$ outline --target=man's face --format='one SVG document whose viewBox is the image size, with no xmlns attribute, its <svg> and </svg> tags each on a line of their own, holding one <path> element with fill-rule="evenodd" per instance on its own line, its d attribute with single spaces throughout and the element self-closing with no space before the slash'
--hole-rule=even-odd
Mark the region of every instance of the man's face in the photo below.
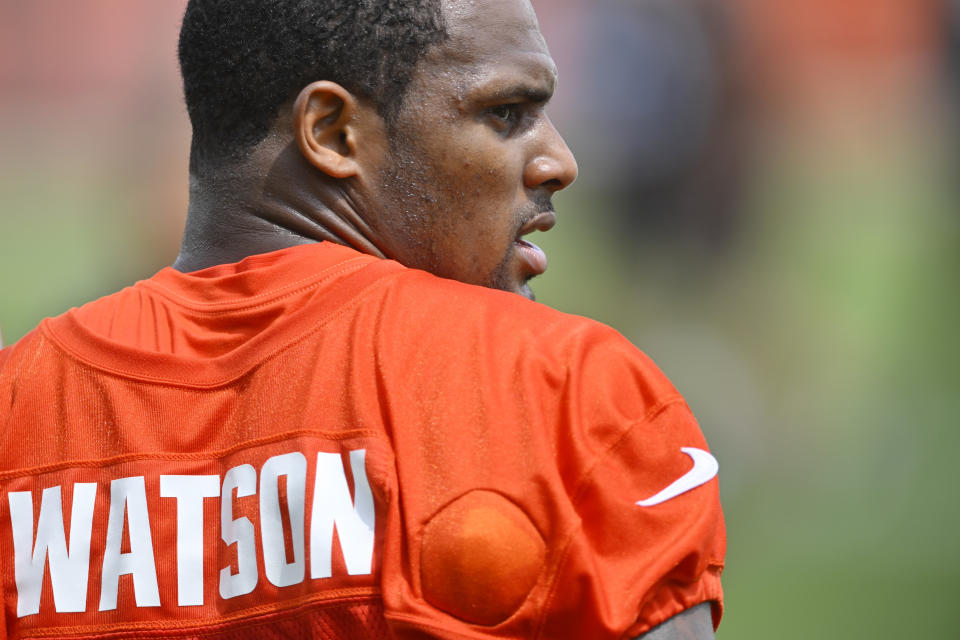
<svg viewBox="0 0 960 640">
<path fill-rule="evenodd" d="M 548 230 L 556 222 L 550 196 L 576 179 L 577 167 L 572 154 L 543 111 L 556 85 L 556 71 L 528 0 L 447 0 L 444 7 L 450 39 L 430 50 L 419 63 L 398 116 L 388 124 L 390 151 L 380 169 L 375 201 L 380 211 L 377 217 L 386 255 L 407 265 L 464 282 L 511 291 L 534 298 L 527 281 L 546 270 L 546 257 L 540 249 L 521 237 L 534 230 Z"/>
</svg>

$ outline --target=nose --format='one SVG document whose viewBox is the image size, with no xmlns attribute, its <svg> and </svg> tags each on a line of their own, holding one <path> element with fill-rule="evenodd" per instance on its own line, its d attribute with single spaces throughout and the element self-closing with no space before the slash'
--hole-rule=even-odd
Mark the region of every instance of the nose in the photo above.
<svg viewBox="0 0 960 640">
<path fill-rule="evenodd" d="M 540 188 L 546 188 L 552 193 L 565 188 L 575 181 L 578 173 L 577 163 L 572 153 L 562 137 L 548 118 L 544 116 L 539 137 L 540 141 L 524 169 L 524 182 L 526 187 L 531 189 Z"/>
</svg>

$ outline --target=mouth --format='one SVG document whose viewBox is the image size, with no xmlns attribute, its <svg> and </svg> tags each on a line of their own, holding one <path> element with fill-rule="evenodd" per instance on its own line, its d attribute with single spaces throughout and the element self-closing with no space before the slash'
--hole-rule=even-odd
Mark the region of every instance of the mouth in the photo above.
<svg viewBox="0 0 960 640">
<path fill-rule="evenodd" d="M 530 277 L 540 275 L 547 270 L 547 258 L 545 252 L 538 246 L 522 237 L 535 231 L 548 231 L 556 224 L 556 214 L 552 211 L 545 211 L 526 222 L 520 229 L 514 242 L 517 254 Z"/>
</svg>

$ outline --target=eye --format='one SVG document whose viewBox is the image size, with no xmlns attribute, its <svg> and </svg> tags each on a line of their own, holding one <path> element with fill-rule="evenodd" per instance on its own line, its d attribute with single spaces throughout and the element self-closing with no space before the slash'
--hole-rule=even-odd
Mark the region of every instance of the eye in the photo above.
<svg viewBox="0 0 960 640">
<path fill-rule="evenodd" d="M 519 120 L 521 116 L 522 105 L 515 103 L 498 105 L 487 109 L 487 112 L 493 121 L 500 127 L 506 129 L 512 128 Z"/>
</svg>

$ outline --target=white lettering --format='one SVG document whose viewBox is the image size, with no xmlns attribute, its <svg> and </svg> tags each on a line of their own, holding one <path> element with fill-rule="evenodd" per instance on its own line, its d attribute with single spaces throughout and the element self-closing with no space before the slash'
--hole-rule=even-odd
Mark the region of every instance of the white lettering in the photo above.
<svg viewBox="0 0 960 640">
<path fill-rule="evenodd" d="M 305 574 L 305 538 L 304 533 L 305 507 L 306 459 L 299 451 L 271 457 L 262 466 L 260 480 L 260 518 L 264 566 L 267 579 L 278 588 L 303 582 Z M 284 524 L 281 514 L 279 488 L 280 475 L 286 476 L 286 502 L 290 521 L 294 558 L 292 562 L 287 562 L 284 538 Z"/>
<path fill-rule="evenodd" d="M 160 606 L 158 585 L 147 503 L 143 476 L 114 479 L 111 483 L 111 498 L 101 580 L 100 611 L 116 609 L 119 579 L 123 575 L 132 574 L 136 606 L 141 607 Z M 121 549 L 125 522 L 128 533 L 130 553 L 122 553 Z"/>
<path fill-rule="evenodd" d="M 49 554 L 51 580 L 56 612 L 83 612 L 86 608 L 91 533 L 96 491 L 96 483 L 74 483 L 69 551 L 66 544 L 65 528 L 63 518 L 60 486 L 43 489 L 35 546 L 33 538 L 33 501 L 31 492 L 12 492 L 8 493 L 14 549 L 14 569 L 18 595 L 17 606 L 18 618 L 39 613 L 43 579 L 46 559 Z"/>
<path fill-rule="evenodd" d="M 375 528 L 375 512 L 373 498 L 365 470 L 365 449 L 350 451 L 350 461 L 354 478 L 355 500 L 351 502 L 340 453 L 318 453 L 311 521 L 310 544 L 312 578 L 329 578 L 332 574 L 333 532 L 336 528 L 347 571 L 351 575 L 371 574 Z"/>
<path fill-rule="evenodd" d="M 203 607 L 213 588 L 207 571 L 219 566 L 218 596 L 225 601 L 252 593 L 258 588 L 261 570 L 271 585 L 282 588 L 304 583 L 308 553 L 311 579 L 331 578 L 335 563 L 352 576 L 370 576 L 374 568 L 376 511 L 366 464 L 367 449 L 331 453 L 312 450 L 307 454 L 296 451 L 268 458 L 262 465 L 242 464 L 229 469 L 220 481 L 218 461 L 210 461 L 210 475 L 159 475 L 116 478 L 110 482 L 109 502 L 97 499 L 97 483 L 73 483 L 71 505 L 63 504 L 62 486 L 26 491 L 8 492 L 13 553 L 4 563 L 13 568 L 17 593 L 16 616 L 87 611 L 91 577 L 97 582 L 97 567 L 91 568 L 91 552 L 97 565 L 101 556 L 99 611 L 114 611 L 119 606 L 160 607 L 161 599 L 152 528 L 159 525 L 158 540 L 171 541 L 176 530 L 176 606 Z M 212 518 L 208 499 L 219 499 L 220 534 L 224 547 L 211 540 L 203 522 Z M 173 581 L 164 570 L 164 607 L 174 606 Z M 309 525 L 306 518 L 306 483 L 314 483 Z M 173 547 L 162 549 L 164 567 L 173 567 Z M 95 511 L 98 524 L 96 548 L 91 546 Z M 308 457 L 316 455 L 316 469 L 309 469 Z M 349 463 L 353 482 L 346 476 Z M 340 552 L 343 564 L 333 559 Z M 126 591 L 119 595 L 121 581 Z"/>
<path fill-rule="evenodd" d="M 177 563 L 178 605 L 183 606 L 201 606 L 204 602 L 204 564 L 203 499 L 220 496 L 220 477 L 215 475 L 194 476 L 188 475 L 160 475 L 160 497 L 174 497 L 177 502 Z"/>
<path fill-rule="evenodd" d="M 228 599 L 247 594 L 253 591 L 258 582 L 258 575 L 254 526 L 248 518 L 244 517 L 233 519 L 233 493 L 235 489 L 238 498 L 255 495 L 257 479 L 256 470 L 248 463 L 230 469 L 225 475 L 221 492 L 221 538 L 228 547 L 236 543 L 237 565 L 237 573 L 232 575 L 230 566 L 222 568 L 220 572 L 219 591 L 221 598 Z"/>
</svg>

